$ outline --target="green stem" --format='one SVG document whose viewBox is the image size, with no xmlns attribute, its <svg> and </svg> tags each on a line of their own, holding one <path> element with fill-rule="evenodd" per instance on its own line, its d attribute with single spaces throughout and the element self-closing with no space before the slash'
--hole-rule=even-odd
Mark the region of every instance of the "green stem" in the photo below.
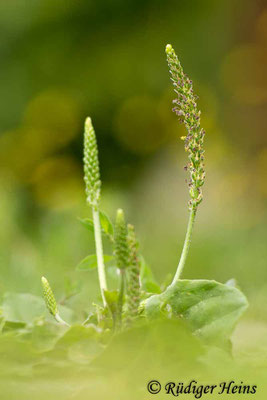
<svg viewBox="0 0 267 400">
<path fill-rule="evenodd" d="M 122 317 L 123 299 L 124 292 L 125 288 L 125 271 L 121 269 L 120 270 L 120 288 L 118 300 L 118 317 L 119 325 L 121 325 Z"/>
<path fill-rule="evenodd" d="M 104 292 L 107 288 L 105 269 L 103 253 L 102 239 L 101 232 L 101 228 L 99 214 L 99 210 L 94 207 L 92 208 L 94 227 L 95 242 L 96 248 L 96 252 L 98 268 L 99 283 L 100 285 L 101 294 L 104 306 L 106 306 L 107 305 L 105 297 Z"/>
<path fill-rule="evenodd" d="M 179 279 L 183 270 L 185 264 L 189 249 L 191 241 L 193 227 L 195 219 L 197 209 L 195 208 L 190 211 L 190 214 L 184 244 L 180 260 L 177 269 L 176 273 L 173 280 L 172 284 L 175 284 Z"/>
<path fill-rule="evenodd" d="M 57 312 L 54 317 L 55 317 L 56 321 L 62 325 L 66 325 L 66 326 L 70 327 L 70 325 L 60 317 L 60 316 Z"/>
</svg>

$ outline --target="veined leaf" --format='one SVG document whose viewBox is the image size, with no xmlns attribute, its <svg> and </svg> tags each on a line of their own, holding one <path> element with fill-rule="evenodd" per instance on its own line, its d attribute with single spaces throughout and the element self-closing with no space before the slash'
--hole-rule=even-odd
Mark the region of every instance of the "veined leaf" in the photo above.
<svg viewBox="0 0 267 400">
<path fill-rule="evenodd" d="M 113 226 L 109 218 L 104 212 L 100 211 L 99 210 L 99 215 L 100 219 L 101 229 L 104 234 L 109 237 L 110 240 L 113 240 L 113 235 L 114 233 Z M 94 232 L 94 224 L 92 219 L 90 218 L 79 218 L 79 220 L 85 228 L 91 232 Z"/>
<path fill-rule="evenodd" d="M 150 293 L 161 293 L 161 291 L 160 287 L 155 280 L 152 271 L 148 265 L 146 263 L 143 257 L 141 257 L 141 267 L 140 276 L 141 286 L 142 290 L 143 290 Z"/>
<path fill-rule="evenodd" d="M 4 297 L 2 308 L 3 308 L 3 316 L 6 321 L 13 322 L 31 323 L 34 319 L 39 317 L 44 314 L 46 309 L 44 301 L 41 297 L 39 297 L 26 293 L 6 293 Z"/>
<path fill-rule="evenodd" d="M 100 221 L 101 227 L 103 231 L 107 236 L 112 237 L 113 237 L 114 231 L 113 226 L 109 218 L 103 211 L 99 211 Z"/>
<path fill-rule="evenodd" d="M 97 268 L 97 256 L 94 254 L 93 254 L 86 257 L 80 262 L 76 268 L 79 270 L 84 271 L 92 270 L 96 268 Z M 112 260 L 113 256 L 109 255 L 104 255 L 104 262 L 106 263 Z"/>
<path fill-rule="evenodd" d="M 186 320 L 194 333 L 206 340 L 217 343 L 227 342 L 238 320 L 248 306 L 247 299 L 240 290 L 234 287 L 219 283 L 215 281 L 203 280 L 180 280 L 174 285 L 170 285 L 163 294 L 151 296 L 144 303 L 146 315 L 150 318 L 160 317 L 163 313 L 167 306 L 171 309 L 172 317 L 179 317 Z"/>
</svg>

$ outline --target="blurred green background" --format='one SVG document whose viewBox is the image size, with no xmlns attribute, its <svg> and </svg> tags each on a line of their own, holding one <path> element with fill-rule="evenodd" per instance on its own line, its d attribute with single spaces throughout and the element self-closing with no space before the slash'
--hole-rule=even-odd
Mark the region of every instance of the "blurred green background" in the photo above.
<svg viewBox="0 0 267 400">
<path fill-rule="evenodd" d="M 78 222 L 78 217 L 90 216 L 90 211 L 85 204 L 82 163 L 83 123 L 87 115 L 92 116 L 98 139 L 103 186 L 102 209 L 113 217 L 118 206 L 124 208 L 128 220 L 136 226 L 141 245 L 141 251 L 159 281 L 174 273 L 183 243 L 188 214 L 186 206 L 188 195 L 183 168 L 187 160 L 180 137 L 185 131 L 171 111 L 173 95 L 164 50 L 166 43 L 172 43 L 199 96 L 203 125 L 206 130 L 206 166 L 207 176 L 204 188 L 204 200 L 199 210 L 190 254 L 183 277 L 216 279 L 223 282 L 234 277 L 248 297 L 251 305 L 247 318 L 266 319 L 267 280 L 266 255 L 266 175 L 267 153 L 266 139 L 267 65 L 267 7 L 264 0 L 164 0 L 56 0 L 14 0 L 0 2 L 0 158 L 1 162 L 0 195 L 0 294 L 11 291 L 41 294 L 40 276 L 46 275 L 59 299 L 63 297 L 69 280 L 76 281 L 82 292 L 70 300 L 71 306 L 88 310 L 91 302 L 99 297 L 96 272 L 80 272 L 75 269 L 81 259 L 94 251 L 93 236 Z M 106 254 L 112 251 L 105 242 Z"/>
</svg>

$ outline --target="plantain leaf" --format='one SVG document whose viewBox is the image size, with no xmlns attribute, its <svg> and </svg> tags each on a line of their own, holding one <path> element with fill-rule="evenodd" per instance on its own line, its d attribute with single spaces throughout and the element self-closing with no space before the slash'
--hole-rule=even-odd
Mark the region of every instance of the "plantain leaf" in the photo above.
<svg viewBox="0 0 267 400">
<path fill-rule="evenodd" d="M 86 257 L 80 262 L 76 268 L 81 271 L 85 271 L 92 270 L 96 268 L 97 268 L 97 256 L 94 254 L 93 254 Z M 104 255 L 104 262 L 106 263 L 113 259 L 113 256 L 109 255 Z"/>
<path fill-rule="evenodd" d="M 147 299 L 144 304 L 146 314 L 148 318 L 156 318 L 166 314 L 165 310 L 170 309 L 172 317 L 185 319 L 193 332 L 205 340 L 215 343 L 221 344 L 227 342 L 237 322 L 248 306 L 247 299 L 240 290 L 235 287 L 208 280 L 179 280 L 176 284 L 168 287 L 165 292 L 159 295 L 154 295 Z"/>
<path fill-rule="evenodd" d="M 34 319 L 39 317 L 44 314 L 46 309 L 44 301 L 42 297 L 35 296 L 27 293 L 5 293 L 2 306 L 3 310 L 3 316 L 5 320 L 14 323 L 31 323 Z"/>
</svg>

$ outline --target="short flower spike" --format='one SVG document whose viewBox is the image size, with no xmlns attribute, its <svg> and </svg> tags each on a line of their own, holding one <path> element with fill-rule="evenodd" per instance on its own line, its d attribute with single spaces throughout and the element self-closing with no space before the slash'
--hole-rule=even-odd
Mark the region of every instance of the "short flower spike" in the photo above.
<svg viewBox="0 0 267 400">
<path fill-rule="evenodd" d="M 100 193 L 101 185 L 99 164 L 98 155 L 98 151 L 96 137 L 90 116 L 85 120 L 84 145 L 84 172 L 85 188 L 86 192 L 87 200 L 90 206 L 98 208 L 100 199 Z"/>
<path fill-rule="evenodd" d="M 58 310 L 56 301 L 52 290 L 49 284 L 49 283 L 45 277 L 42 277 L 43 293 L 46 305 L 49 311 L 54 317 L 58 314 Z"/>
</svg>

